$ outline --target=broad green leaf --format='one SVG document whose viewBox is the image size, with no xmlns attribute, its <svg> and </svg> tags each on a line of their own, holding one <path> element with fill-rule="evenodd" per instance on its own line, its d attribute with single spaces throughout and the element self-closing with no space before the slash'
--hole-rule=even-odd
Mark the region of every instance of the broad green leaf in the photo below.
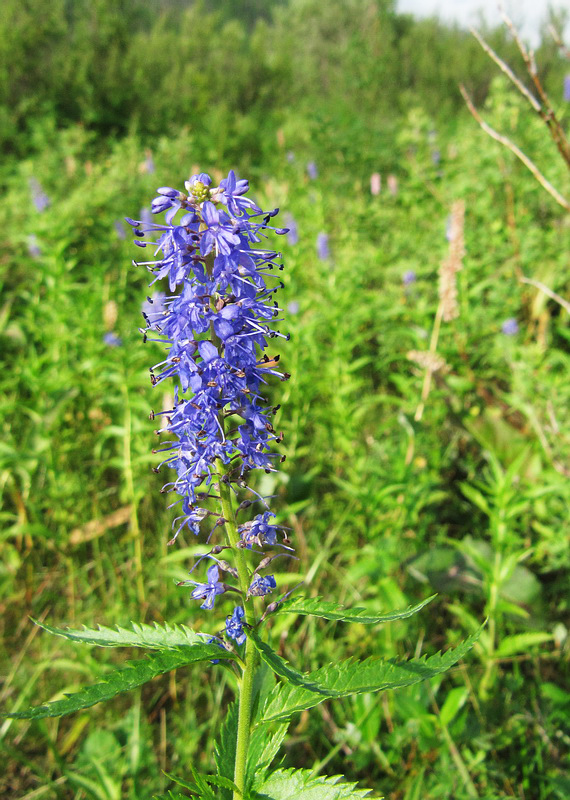
<svg viewBox="0 0 570 800">
<path fill-rule="evenodd" d="M 65 715 L 94 705 L 99 702 L 110 699 L 120 693 L 133 689 L 146 683 L 159 675 L 196 662 L 217 659 L 231 659 L 235 655 L 215 645 L 202 644 L 188 647 L 153 653 L 138 661 L 129 663 L 127 667 L 111 673 L 100 683 L 84 688 L 73 694 L 69 694 L 63 699 L 15 713 L 3 713 L 4 716 L 22 719 L 38 719 Z"/>
<path fill-rule="evenodd" d="M 251 797 L 266 800 L 360 800 L 370 794 L 369 790 L 356 788 L 356 783 L 339 783 L 339 776 L 330 777 L 314 776 L 310 770 L 277 770 L 258 783 L 254 783 L 254 792 Z"/>
<path fill-rule="evenodd" d="M 468 691 L 466 687 L 460 686 L 450 690 L 440 711 L 440 720 L 442 724 L 447 727 L 453 720 L 466 701 L 468 696 Z"/>
<path fill-rule="evenodd" d="M 516 654 L 525 652 L 531 647 L 550 641 L 554 638 L 552 634 L 545 632 L 527 632 L 525 633 L 512 635 L 501 640 L 495 654 L 498 658 L 507 657 Z"/>
<path fill-rule="evenodd" d="M 303 615 L 314 615 L 329 620 L 335 620 L 347 622 L 356 622 L 366 624 L 373 624 L 389 622 L 410 617 L 419 611 L 434 599 L 435 595 L 433 595 L 415 606 L 411 606 L 406 609 L 380 614 L 371 613 L 367 609 L 358 607 L 348 608 L 336 603 L 324 600 L 320 597 L 310 598 L 293 598 L 280 605 L 272 616 L 287 613 L 295 613 Z"/>
<path fill-rule="evenodd" d="M 131 622 L 129 629 L 118 626 L 113 629 L 100 626 L 96 629 L 85 628 L 81 630 L 55 628 L 43 623 L 35 622 L 43 629 L 51 633 L 65 638 L 74 641 L 106 647 L 128 646 L 135 647 L 142 647 L 160 650 L 205 644 L 205 635 L 197 633 L 184 626 L 173 625 L 143 624 Z"/>
<path fill-rule="evenodd" d="M 467 653 L 473 646 L 480 634 L 480 629 L 461 644 L 443 654 L 439 653 L 433 656 L 401 662 L 394 660 L 386 661 L 373 657 L 359 663 L 352 659 L 336 664 L 331 664 L 307 675 L 307 681 L 317 687 L 318 692 L 304 685 L 280 684 L 271 695 L 263 711 L 263 717 L 265 721 L 285 719 L 295 712 L 315 706 L 327 697 L 342 697 L 357 693 L 381 691 L 411 685 L 446 671 Z"/>
<path fill-rule="evenodd" d="M 325 694 L 325 697 L 329 695 L 329 691 L 310 678 L 309 674 L 302 673 L 294 668 L 284 659 L 275 652 L 267 643 L 262 640 L 253 628 L 247 631 L 248 637 L 252 639 L 261 657 L 276 674 L 284 678 L 291 684 L 300 686 L 309 691 Z"/>
</svg>

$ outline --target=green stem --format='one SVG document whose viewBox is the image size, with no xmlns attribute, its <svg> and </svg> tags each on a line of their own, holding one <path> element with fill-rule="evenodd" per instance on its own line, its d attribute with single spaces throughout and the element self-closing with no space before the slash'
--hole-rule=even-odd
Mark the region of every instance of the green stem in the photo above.
<svg viewBox="0 0 570 800">
<path fill-rule="evenodd" d="M 245 657 L 241 680 L 238 713 L 238 723 L 234 777 L 234 782 L 237 788 L 233 795 L 233 800 L 242 800 L 245 783 L 247 759 L 251 728 L 253 685 L 257 656 L 253 641 L 248 637 L 246 641 Z M 230 485 L 222 480 L 228 473 L 227 467 L 222 462 L 218 462 L 220 477 L 218 485 L 221 500 L 227 538 L 235 553 L 239 584 L 243 597 L 246 623 L 251 626 L 255 626 L 256 622 L 252 598 L 247 599 L 247 593 L 250 582 L 250 575 L 243 549 L 237 546 L 240 540 L 235 513 L 233 509 Z"/>
</svg>

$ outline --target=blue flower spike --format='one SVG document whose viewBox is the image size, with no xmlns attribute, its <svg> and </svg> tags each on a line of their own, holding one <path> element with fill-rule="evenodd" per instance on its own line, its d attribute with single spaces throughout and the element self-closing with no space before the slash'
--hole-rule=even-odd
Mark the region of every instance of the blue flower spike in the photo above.
<svg viewBox="0 0 570 800">
<path fill-rule="evenodd" d="M 280 369 L 280 356 L 272 350 L 276 340 L 290 338 L 274 326 L 283 318 L 274 294 L 283 286 L 278 276 L 282 268 L 280 252 L 264 245 L 268 234 L 284 235 L 290 231 L 270 225 L 279 209 L 263 212 L 248 195 L 249 184 L 232 171 L 216 186 L 207 172 L 192 175 L 181 190 L 168 186 L 159 187 L 151 207 L 155 221 L 145 213 L 140 221 L 126 218 L 135 236 L 135 245 L 154 254 L 137 264 L 151 271 L 155 286 L 142 306 L 144 340 L 158 342 L 165 350 L 162 360 L 150 369 L 151 383 L 156 386 L 171 378 L 176 382 L 172 407 L 150 415 L 164 420 L 156 433 L 165 437 L 158 449 L 163 459 L 155 471 L 164 466 L 173 470 L 174 478 L 162 489 L 178 498 L 170 505 L 179 507 L 170 544 L 184 531 L 214 539 L 212 550 L 196 561 L 228 550 L 242 566 L 241 578 L 228 561 L 218 560 L 207 569 L 206 581 L 184 580 L 177 585 L 192 587 L 190 597 L 201 602 L 201 609 L 213 610 L 216 598 L 228 592 L 241 594 L 242 601 L 226 619 L 226 636 L 239 645 L 245 641 L 244 623 L 253 598 L 262 598 L 276 588 L 275 577 L 257 574 L 276 556 L 266 549 L 292 550 L 286 529 L 276 523 L 265 499 L 248 486 L 248 475 L 254 470 L 273 472 L 282 457 L 271 448 L 283 439 L 271 422 L 279 407 L 271 404 L 265 394 L 270 379 L 288 380 L 289 375 Z M 234 522 L 235 539 L 214 540 L 229 524 L 224 515 L 211 509 L 225 486 L 238 501 L 237 517 L 256 503 L 262 503 L 261 512 Z M 223 583 L 222 571 L 239 581 L 240 588 Z M 246 552 L 248 560 L 262 557 L 257 567 L 243 565 Z"/>
</svg>

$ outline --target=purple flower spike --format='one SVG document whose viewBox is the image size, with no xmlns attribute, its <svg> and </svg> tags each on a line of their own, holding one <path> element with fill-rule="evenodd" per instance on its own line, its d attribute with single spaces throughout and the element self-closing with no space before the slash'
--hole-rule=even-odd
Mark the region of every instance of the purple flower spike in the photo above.
<svg viewBox="0 0 570 800">
<path fill-rule="evenodd" d="M 49 207 L 51 202 L 48 196 L 44 191 L 39 181 L 35 178 L 31 178 L 29 181 L 30 188 L 32 196 L 32 200 L 37 211 L 41 213 L 42 212 Z"/>
<path fill-rule="evenodd" d="M 414 270 L 409 270 L 404 273 L 402 279 L 402 283 L 403 281 L 404 286 L 409 286 L 416 281 L 416 274 Z"/>
<path fill-rule="evenodd" d="M 316 246 L 317 254 L 320 260 L 326 260 L 330 258 L 329 237 L 325 232 L 320 232 L 317 237 L 317 241 Z"/>
<path fill-rule="evenodd" d="M 266 385 L 273 376 L 285 381 L 290 375 L 278 370 L 279 353 L 264 351 L 278 338 L 289 338 L 274 327 L 282 312 L 273 295 L 282 285 L 278 274 L 282 266 L 280 253 L 257 245 L 271 232 L 281 234 L 286 230 L 269 225 L 278 209 L 262 212 L 246 196 L 249 186 L 232 172 L 216 187 L 205 173 L 194 175 L 185 184 L 186 193 L 162 186 L 153 200 L 153 211 L 166 211 L 164 223 L 128 219 L 138 246 L 155 255 L 140 263 L 150 270 L 155 281 L 168 280 L 168 289 L 151 294 L 141 308 L 147 328 L 141 329 L 145 339 L 160 343 L 165 353 L 150 371 L 153 386 L 171 378 L 175 380 L 174 397 L 162 402 L 163 410 L 150 415 L 165 420 L 155 433 L 167 435 L 157 451 L 163 454 L 156 472 L 163 466 L 172 469 L 175 477 L 162 488 L 176 496 L 170 507 L 178 506 L 170 545 L 185 529 L 196 536 L 209 527 L 208 541 L 230 523 L 212 509 L 213 500 L 224 494 L 224 484 L 237 496 L 246 491 L 256 500 L 243 499 L 237 513 L 260 501 L 266 509 L 248 521 L 238 517 L 239 546 L 246 549 L 251 559 L 268 547 L 292 549 L 284 528 L 276 524 L 265 500 L 245 483 L 251 469 L 273 472 L 279 456 L 271 447 L 283 437 L 273 429 L 272 420 L 279 407 L 268 404 Z M 214 559 L 223 550 L 232 550 L 225 539 L 199 558 L 211 557 L 217 562 L 208 568 L 206 582 L 182 581 L 178 585 L 190 585 L 192 598 L 202 601 L 202 609 L 212 610 L 217 596 L 230 590 L 240 594 L 235 582 L 243 586 L 243 576 L 227 561 Z M 255 573 L 250 588 L 242 596 L 244 605 L 252 595 L 262 597 L 276 587 L 274 576 L 261 577 Z M 227 621 L 227 635 L 239 643 L 244 641 L 242 605 L 237 607 Z M 222 569 L 234 579 L 229 585 L 220 579 Z"/>
<path fill-rule="evenodd" d="M 299 240 L 298 229 L 297 224 L 292 215 L 288 214 L 286 217 L 286 222 L 288 230 L 287 239 L 290 245 L 294 245 L 298 244 Z"/>
<path fill-rule="evenodd" d="M 310 179 L 315 180 L 318 176 L 318 172 L 317 167 L 314 161 L 311 161 L 307 163 L 307 173 Z"/>
<path fill-rule="evenodd" d="M 118 335 L 113 332 L 108 332 L 103 335 L 103 340 L 106 345 L 110 347 L 120 347 L 122 344 L 122 339 Z"/>
<path fill-rule="evenodd" d="M 519 330 L 519 327 L 516 318 L 509 318 L 504 321 L 501 327 L 502 333 L 507 336 L 513 336 L 517 334 Z"/>
<path fill-rule="evenodd" d="M 570 74 L 569 74 L 564 77 L 563 91 L 563 97 L 564 101 L 569 102 L 570 102 Z"/>
</svg>

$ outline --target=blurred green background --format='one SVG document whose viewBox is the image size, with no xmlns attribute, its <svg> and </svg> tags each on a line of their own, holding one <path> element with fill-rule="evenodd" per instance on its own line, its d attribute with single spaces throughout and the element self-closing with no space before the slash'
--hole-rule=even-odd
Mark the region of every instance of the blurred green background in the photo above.
<svg viewBox="0 0 570 800">
<path fill-rule="evenodd" d="M 217 181 L 231 168 L 250 180 L 251 194 L 299 233 L 279 240 L 285 259 L 283 304 L 291 340 L 281 348 L 282 363 L 293 378 L 270 388 L 287 457 L 282 473 L 258 478 L 258 490 L 272 495 L 280 523 L 291 526 L 300 562 L 280 563 L 279 592 L 304 579 L 307 593 L 379 610 L 400 608 L 438 591 L 433 605 L 416 617 L 381 628 L 343 626 L 307 618 L 288 628 L 280 619 L 271 633 L 283 656 L 309 670 L 344 655 L 402 657 L 434 652 L 462 639 L 487 616 L 491 619 L 471 659 L 441 679 L 387 695 L 359 695 L 294 718 L 282 763 L 358 780 L 391 800 L 481 799 L 566 800 L 570 796 L 568 644 L 570 331 L 567 310 L 520 276 L 539 281 L 569 300 L 570 216 L 542 190 L 516 158 L 483 134 L 465 108 L 457 84 L 465 83 L 488 122 L 517 143 L 567 198 L 570 194 L 569 173 L 545 129 L 467 32 L 397 13 L 390 0 L 266 0 L 194 2 L 171 0 L 5 0 L 0 25 L 0 183 L 0 359 L 0 488 L 2 503 L 0 578 L 2 707 L 14 711 L 85 684 L 119 663 L 120 653 L 77 649 L 38 631 L 29 617 L 61 625 L 167 620 L 214 632 L 228 611 L 208 617 L 176 585 L 204 547 L 187 535 L 167 549 L 172 517 L 160 488 L 168 477 L 154 474 L 152 409 L 169 407 L 168 388 L 151 389 L 147 373 L 162 351 L 137 333 L 149 275 L 130 263 L 136 257 L 124 216 L 139 218 L 160 185 L 180 186 L 194 171 L 209 171 Z M 198 667 L 153 681 L 139 693 L 61 720 L 0 724 L 0 796 L 10 799 L 135 800 L 170 787 L 163 770 L 183 775 L 187 763 L 211 770 L 213 738 L 231 694 L 221 669 Z M 436 351 L 445 364 L 435 372 L 419 419 L 425 369 L 407 354 L 428 349 L 439 303 L 438 272 L 449 251 L 445 228 L 456 201 L 465 202 L 465 256 L 457 280 L 458 318 L 441 324 Z M 570 106 L 562 101 L 562 83 L 570 65 L 545 30 L 536 58 L 542 79 L 566 128 Z M 490 44 L 522 75 L 521 59 L 505 29 L 484 31 Z M 330 254 L 321 259 L 316 248 L 318 234 L 327 234 Z"/>
</svg>

